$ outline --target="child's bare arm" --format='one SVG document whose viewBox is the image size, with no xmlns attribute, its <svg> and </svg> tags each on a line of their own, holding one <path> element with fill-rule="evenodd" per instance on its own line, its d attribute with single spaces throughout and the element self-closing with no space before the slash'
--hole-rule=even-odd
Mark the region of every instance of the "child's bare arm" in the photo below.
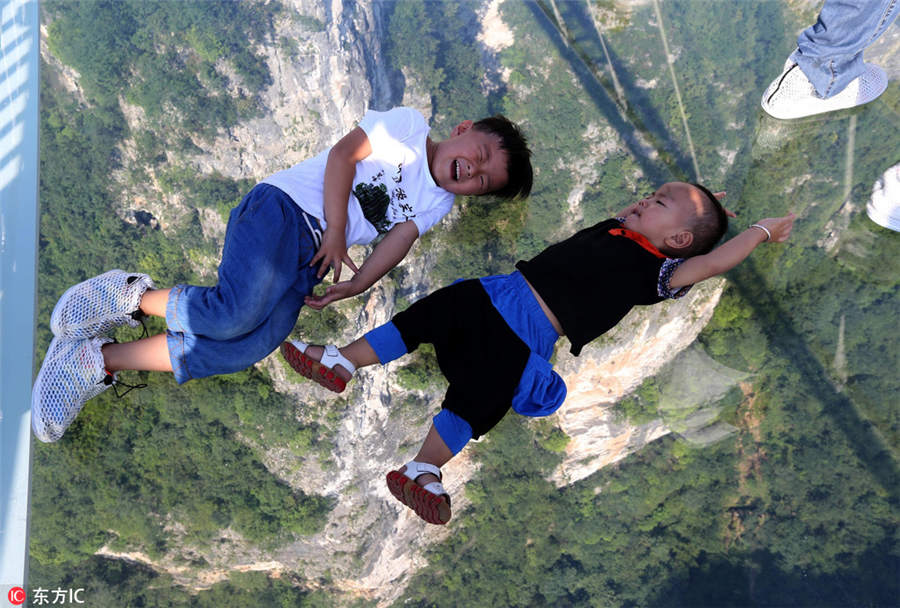
<svg viewBox="0 0 900 608">
<path fill-rule="evenodd" d="M 687 286 L 728 271 L 747 257 L 757 245 L 767 241 L 784 242 L 790 234 L 795 217 L 794 213 L 780 218 L 766 218 L 757 223 L 768 230 L 772 238 L 761 228 L 751 227 L 726 242 L 709 253 L 687 259 L 674 272 L 669 283 L 670 287 L 675 288 Z"/>
<path fill-rule="evenodd" d="M 310 265 L 320 263 L 317 275 L 321 278 L 327 271 L 329 266 L 334 266 L 334 283 L 339 282 L 342 263 L 347 263 L 354 271 L 358 270 L 347 252 L 345 232 L 347 220 L 347 209 L 356 163 L 371 154 L 371 147 L 368 137 L 362 128 L 356 127 L 335 144 L 330 150 L 325 170 L 323 195 L 325 219 L 327 224 L 320 247 Z"/>
<path fill-rule="evenodd" d="M 336 283 L 327 288 L 325 294 L 321 296 L 306 296 L 305 304 L 319 311 L 331 302 L 353 296 L 363 292 L 393 268 L 404 258 L 419 235 L 418 228 L 413 221 L 406 221 L 391 228 L 358 270 L 357 274 L 350 280 Z"/>
</svg>

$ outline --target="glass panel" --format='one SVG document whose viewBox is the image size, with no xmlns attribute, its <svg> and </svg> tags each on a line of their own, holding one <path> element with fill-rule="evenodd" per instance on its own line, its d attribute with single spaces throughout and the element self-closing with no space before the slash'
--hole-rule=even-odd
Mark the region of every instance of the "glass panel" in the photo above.
<svg viewBox="0 0 900 608">
<path fill-rule="evenodd" d="M 345 345 L 427 294 L 458 279 L 512 272 L 515 263 L 613 215 L 669 181 L 698 182 L 725 194 L 724 205 L 736 213 L 726 239 L 764 218 L 797 214 L 788 242 L 763 245 L 723 277 L 697 284 L 683 299 L 636 309 L 574 357 L 562 338 L 551 361 L 568 386 L 568 399 L 552 417 L 532 419 L 510 413 L 482 440 L 470 445 L 442 469 L 454 512 L 446 529 L 425 525 L 388 493 L 383 476 L 414 456 L 447 389 L 434 351 L 426 346 L 398 362 L 361 371 L 338 398 L 296 375 L 277 352 L 244 371 L 176 384 L 169 373 L 121 372 L 122 382 L 146 386 L 118 400 L 111 389 L 88 402 L 58 443 L 34 443 L 29 590 L 34 605 L 58 591 L 94 605 L 278 605 L 599 606 L 892 605 L 898 594 L 896 572 L 900 237 L 868 216 L 888 224 L 897 201 L 900 26 L 893 24 L 864 54 L 891 79 L 885 94 L 865 106 L 794 120 L 775 120 L 760 109 L 760 98 L 794 48 L 797 33 L 816 20 L 819 3 L 729 0 L 482 1 L 476 2 L 288 3 L 49 2 L 43 3 L 38 361 L 50 342 L 50 312 L 67 287 L 114 267 L 149 274 L 157 286 L 213 284 L 230 211 L 258 180 L 318 154 L 353 129 L 368 108 L 414 107 L 426 117 L 433 141 L 446 141 L 461 122 L 501 112 L 522 127 L 533 153 L 534 187 L 527 201 L 457 196 L 454 212 L 419 239 L 406 259 L 370 290 L 319 310 L 302 309 L 292 337 Z M 136 340 L 142 329 L 125 326 L 113 334 L 121 342 Z M 373 250 L 370 246 L 349 249 L 358 264 Z M 497 370 L 487 365 L 479 382 L 491 387 Z M 513 354 L 487 343 L 497 362 Z M 164 332 L 165 321 L 152 318 L 149 334 Z M 580 259 L 586 278 L 593 260 Z"/>
<path fill-rule="evenodd" d="M 16 601 L 23 596 L 27 569 L 28 509 L 31 435 L 29 401 L 34 342 L 37 221 L 37 181 L 39 156 L 37 144 L 39 87 L 38 83 L 39 41 L 37 1 L 0 1 L 0 597 Z"/>
</svg>

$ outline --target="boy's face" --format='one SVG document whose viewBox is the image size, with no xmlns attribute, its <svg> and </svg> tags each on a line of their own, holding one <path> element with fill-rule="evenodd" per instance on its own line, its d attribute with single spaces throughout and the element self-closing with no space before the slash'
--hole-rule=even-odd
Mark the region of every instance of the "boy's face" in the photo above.
<svg viewBox="0 0 900 608">
<path fill-rule="evenodd" d="M 675 250 L 692 244 L 693 236 L 688 227 L 692 225 L 692 220 L 703 213 L 706 202 L 704 193 L 690 184 L 680 182 L 670 182 L 661 186 L 657 191 L 635 203 L 626 209 L 624 227 L 643 235 L 658 248 L 665 246 Z"/>
<path fill-rule="evenodd" d="M 438 186 L 454 194 L 465 195 L 484 195 L 504 187 L 508 181 L 507 164 L 507 154 L 500 146 L 501 141 L 498 136 L 472 128 L 472 121 L 465 120 L 454 128 L 449 139 L 438 142 L 434 147 L 434 152 L 429 158 L 429 168 L 435 181 Z"/>
</svg>

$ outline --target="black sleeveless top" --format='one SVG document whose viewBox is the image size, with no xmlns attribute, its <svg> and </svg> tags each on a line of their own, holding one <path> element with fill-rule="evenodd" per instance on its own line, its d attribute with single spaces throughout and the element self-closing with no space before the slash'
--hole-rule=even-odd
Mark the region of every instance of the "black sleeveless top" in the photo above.
<svg viewBox="0 0 900 608">
<path fill-rule="evenodd" d="M 571 237 L 546 249 L 530 260 L 517 262 L 516 267 L 536 290 L 559 321 L 571 344 L 572 355 L 579 355 L 582 347 L 615 326 L 634 305 L 645 305 L 657 303 L 665 299 L 658 294 L 658 282 L 662 265 L 667 258 L 639 233 L 622 228 L 619 220 L 612 218 L 580 231 Z"/>
</svg>

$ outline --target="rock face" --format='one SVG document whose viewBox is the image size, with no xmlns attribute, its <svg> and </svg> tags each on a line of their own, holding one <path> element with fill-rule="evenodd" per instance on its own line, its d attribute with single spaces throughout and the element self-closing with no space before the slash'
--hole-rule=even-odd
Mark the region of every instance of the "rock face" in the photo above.
<svg viewBox="0 0 900 608">
<path fill-rule="evenodd" d="M 172 551 L 155 561 L 137 550 L 121 553 L 104 547 L 99 554 L 142 563 L 171 574 L 178 583 L 196 589 L 207 588 L 235 571 L 264 570 L 275 576 L 294 571 L 309 581 L 328 574 L 336 591 L 388 604 L 399 596 L 416 570 L 425 564 L 424 548 L 447 537 L 448 529 L 425 524 L 389 496 L 382 478 L 390 468 L 398 467 L 415 453 L 441 400 L 440 388 L 412 392 L 395 384 L 397 362 L 382 368 L 361 370 L 345 396 L 348 404 L 336 431 L 328 465 L 282 448 L 269 448 L 240 437 L 255 449 L 271 472 L 296 489 L 335 497 L 336 505 L 323 532 L 272 550 L 251 546 L 231 530 L 223 530 L 211 549 L 195 548 L 179 541 L 179 524 L 171 521 Z M 286 0 L 286 9 L 274 24 L 274 43 L 263 48 L 274 83 L 262 95 L 264 114 L 220 134 L 214 142 L 194 142 L 204 150 L 187 161 L 202 174 L 218 173 L 227 177 L 258 179 L 316 154 L 354 127 L 367 108 L 384 109 L 402 100 L 429 115 L 430 102 L 407 76 L 405 89 L 394 85 L 384 66 L 384 7 L 382 2 L 363 3 L 350 0 Z M 557 416 L 560 427 L 570 437 L 565 460 L 552 477 L 558 485 L 575 482 L 670 431 L 661 421 L 635 427 L 614 419 L 610 407 L 691 343 L 711 316 L 725 283 L 720 280 L 694 289 L 686 299 L 655 308 L 652 315 L 637 309 L 606 337 L 588 347 L 577 360 L 560 347 L 558 369 L 569 387 L 569 398 Z M 354 338 L 392 317 L 399 294 L 410 301 L 431 290 L 430 273 L 436 254 L 418 246 L 403 263 L 399 280 L 384 279 L 361 299 L 337 305 L 352 321 L 337 342 Z M 297 419 L 308 419 L 311 403 L 334 404 L 333 396 L 310 383 L 300 383 L 274 355 L 260 363 L 273 380 L 276 389 L 294 399 Z M 480 39 L 488 65 L 500 66 L 495 53 L 514 43 L 512 31 L 502 22 L 497 0 L 485 1 L 479 12 L 485 27 Z M 446 487 L 453 496 L 455 513 L 462 513 L 467 505 L 463 487 L 478 467 L 463 453 L 444 468 Z M 221 238 L 225 232 L 212 213 L 203 215 L 204 230 Z M 123 102 L 123 111 L 133 128 L 140 128 L 143 113 Z M 176 207 L 187 202 L 155 193 L 164 206 Z M 585 184 L 579 184 L 569 198 L 577 208 Z M 68 73 L 64 82 L 77 93 L 77 75 Z M 178 211 L 154 208 L 151 215 L 163 218 Z M 214 272 L 216 260 L 203 260 L 201 271 Z M 283 38 L 297 42 L 294 52 L 277 42 Z"/>
<path fill-rule="evenodd" d="M 387 109 L 396 101 L 385 66 L 379 31 L 383 31 L 382 2 L 362 3 L 346 1 L 288 0 L 285 15 L 274 23 L 274 43 L 258 49 L 265 54 L 274 83 L 261 95 L 265 110 L 262 116 L 238 125 L 217 138 L 213 145 L 203 144 L 207 152 L 195 158 L 196 167 L 203 173 L 217 172 L 228 177 L 258 179 L 315 155 L 332 144 L 353 128 L 368 108 Z M 296 45 L 280 45 L 281 40 L 292 40 Z"/>
<path fill-rule="evenodd" d="M 565 459 L 553 475 L 554 482 L 561 486 L 583 479 L 603 467 L 617 461 L 670 431 L 660 420 L 637 426 L 617 421 L 611 411 L 612 405 L 635 389 L 645 378 L 655 375 L 668 362 L 692 343 L 711 317 L 724 287 L 724 280 L 712 280 L 696 286 L 682 299 L 653 307 L 652 313 L 640 307 L 634 309 L 614 328 L 600 339 L 584 348 L 580 357 L 572 357 L 567 350 L 560 353 L 556 367 L 568 387 L 568 398 L 557 414 L 560 428 L 570 437 Z"/>
</svg>

